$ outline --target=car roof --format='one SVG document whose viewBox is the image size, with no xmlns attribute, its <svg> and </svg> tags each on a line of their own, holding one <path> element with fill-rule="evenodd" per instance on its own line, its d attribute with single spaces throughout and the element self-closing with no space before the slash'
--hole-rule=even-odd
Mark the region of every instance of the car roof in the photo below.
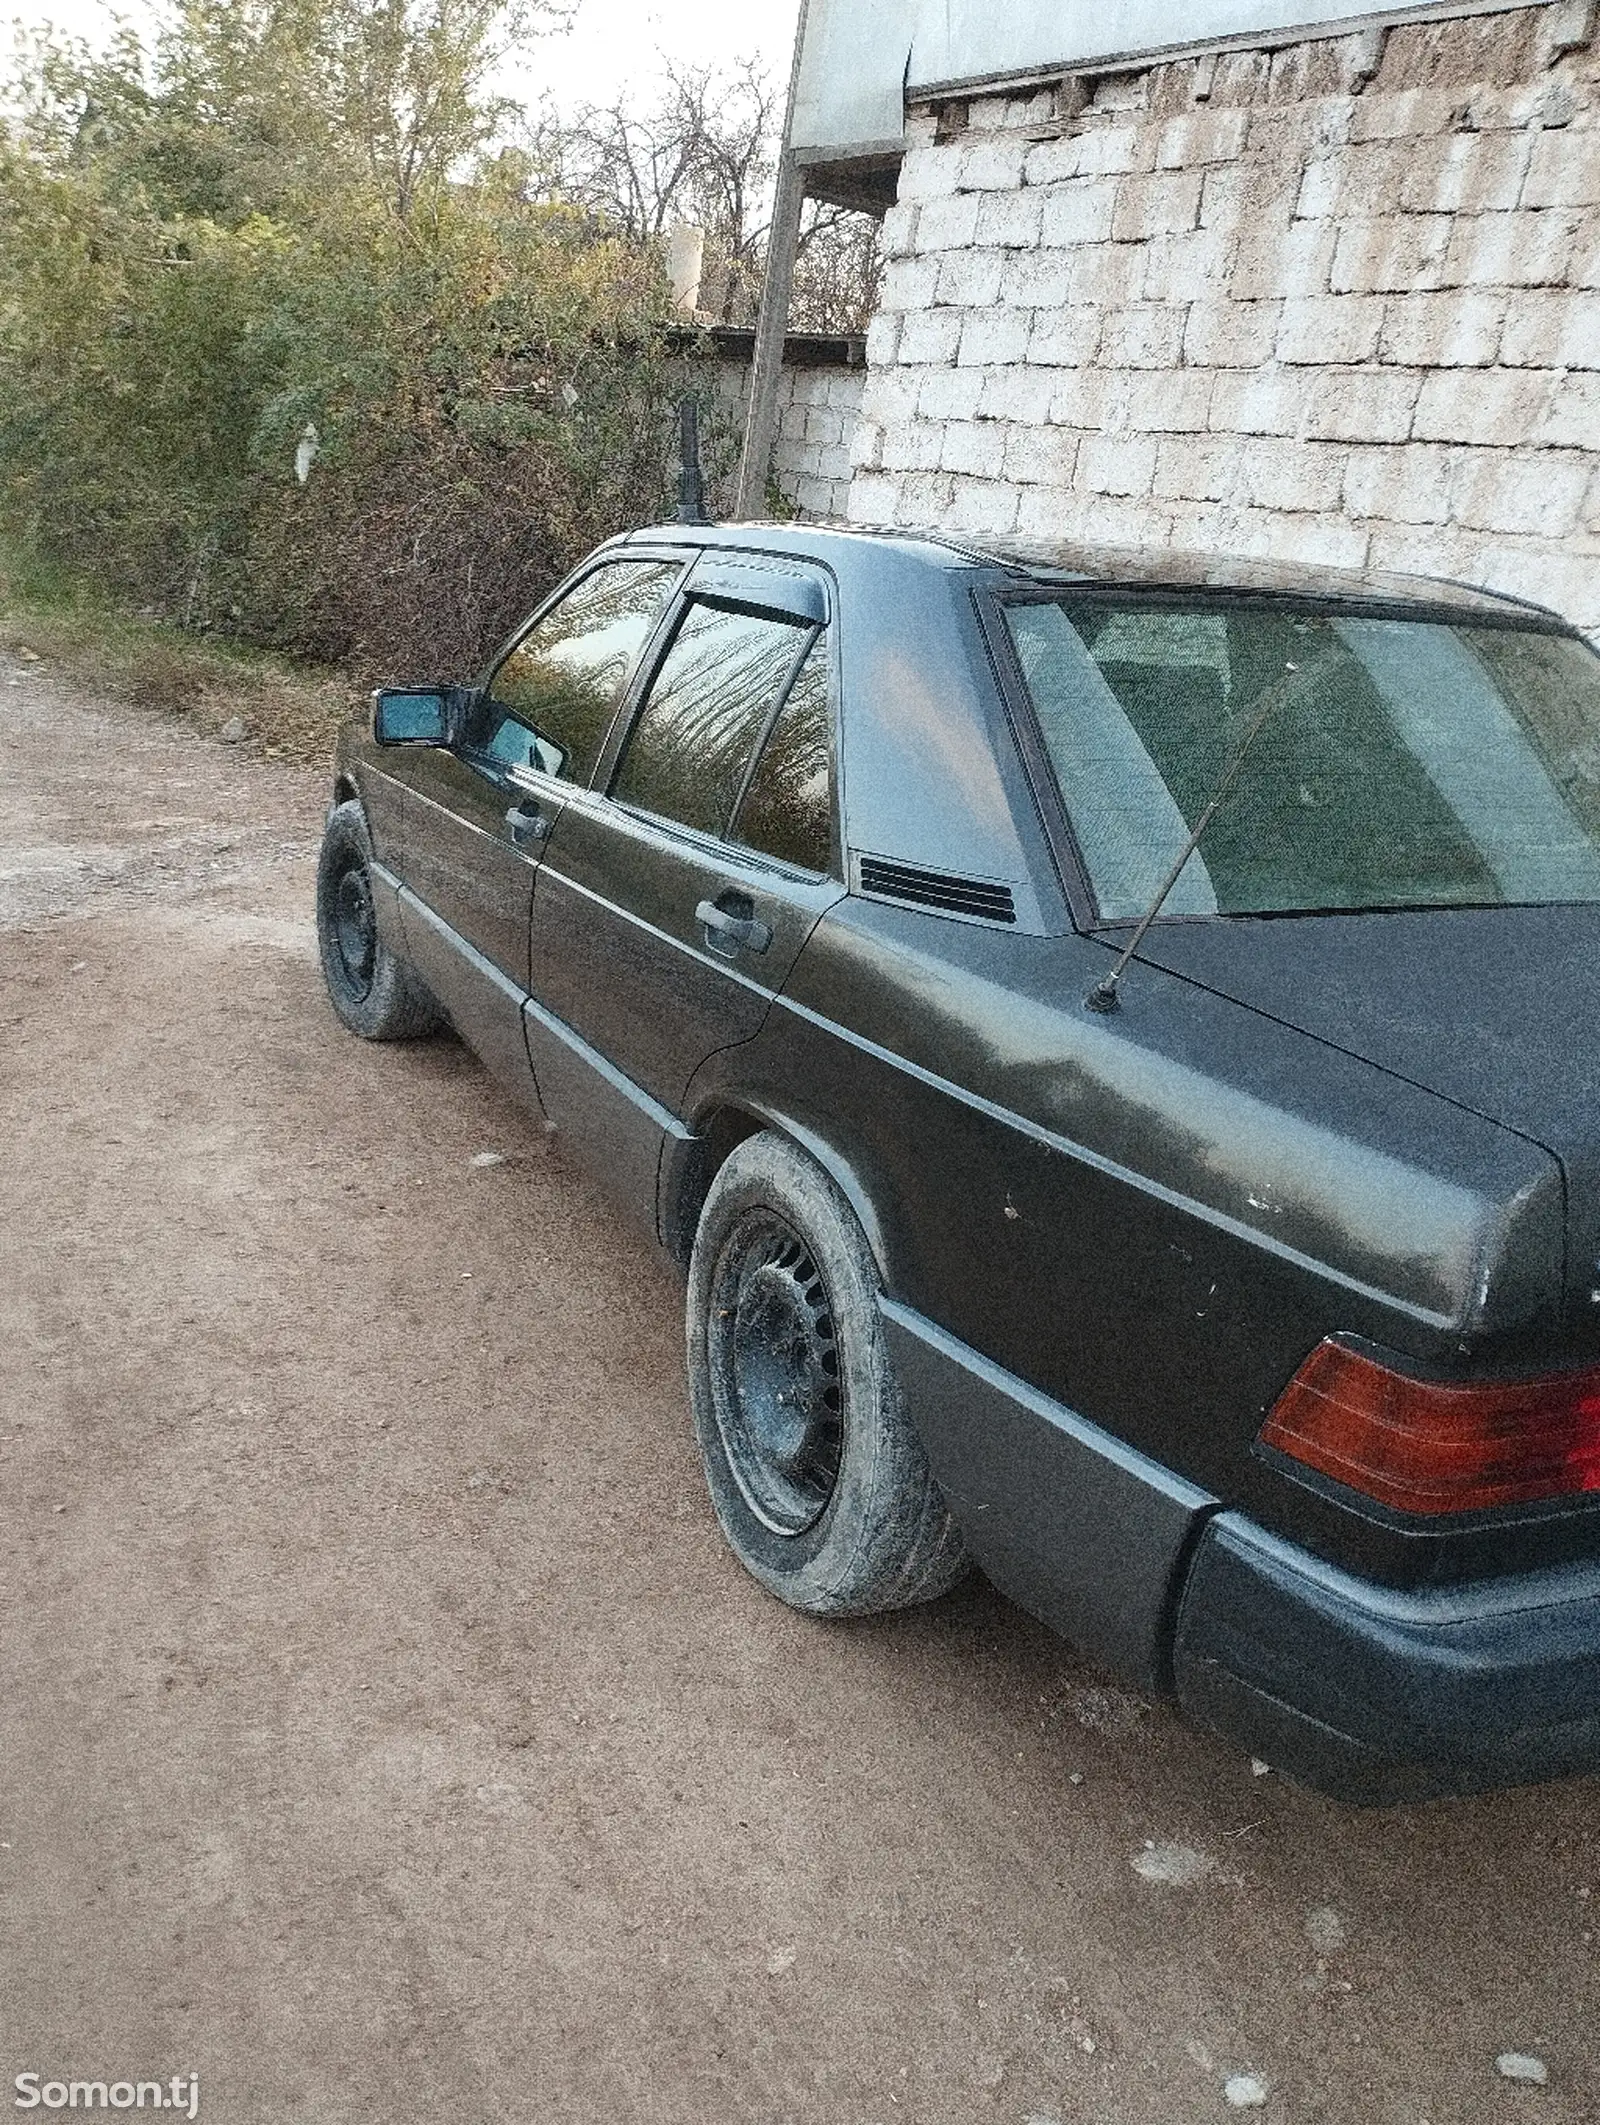
<svg viewBox="0 0 1600 2125">
<path fill-rule="evenodd" d="M 665 539 L 717 547 L 730 545 L 828 561 L 831 551 L 871 542 L 944 569 L 982 568 L 997 570 L 1028 584 L 1090 586 L 1155 594 L 1193 592 L 1258 598 L 1366 603 L 1483 619 L 1572 633 L 1571 624 L 1538 603 L 1449 579 L 1184 550 L 1158 544 L 1138 549 L 1011 536 L 965 538 L 931 529 L 814 521 L 783 523 L 760 521 L 710 525 L 667 524 L 630 534 L 628 542 Z"/>
</svg>

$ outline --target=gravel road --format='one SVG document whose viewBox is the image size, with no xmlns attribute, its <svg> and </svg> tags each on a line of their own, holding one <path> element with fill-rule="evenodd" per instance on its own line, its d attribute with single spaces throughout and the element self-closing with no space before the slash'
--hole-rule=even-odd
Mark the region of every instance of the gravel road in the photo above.
<svg viewBox="0 0 1600 2125">
<path fill-rule="evenodd" d="M 623 2125 L 1168 2124 L 1230 2116 L 1229 2077 L 1265 2083 L 1264 2119 L 1336 2125 L 1575 2125 L 1600 2117 L 1600 1785 L 1590 1781 L 1423 1809 L 1357 1815 L 1310 1797 L 1124 1691 L 979 1583 L 930 1609 L 874 1623 L 827 1627 L 787 1613 L 739 1571 L 716 1536 L 688 1431 L 677 1281 L 454 1042 L 369 1049 L 342 1033 L 322 997 L 309 915 L 323 779 L 81 696 L 51 672 L 0 653 L 0 1573 L 0 2103 L 14 2079 L 200 2077 L 199 2116 L 220 2125 Z M 1544 2061 L 1547 2086 L 1514 2085 L 1495 2069 L 1508 2051 Z"/>
</svg>

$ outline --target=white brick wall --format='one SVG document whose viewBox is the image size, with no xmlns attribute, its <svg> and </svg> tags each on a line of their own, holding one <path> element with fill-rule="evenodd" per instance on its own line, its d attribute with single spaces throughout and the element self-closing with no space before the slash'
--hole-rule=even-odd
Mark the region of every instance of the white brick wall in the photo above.
<svg viewBox="0 0 1600 2125">
<path fill-rule="evenodd" d="M 841 519 L 846 516 L 855 468 L 885 463 L 884 450 L 933 452 L 929 464 L 939 462 L 940 434 L 910 433 L 912 407 L 893 402 L 895 443 L 889 443 L 883 430 L 861 421 L 863 397 L 869 371 L 860 367 L 802 367 L 785 365 L 779 387 L 779 421 L 773 468 L 774 483 L 787 502 L 804 516 Z M 869 337 L 869 359 L 892 365 L 908 358 L 906 342 L 923 320 L 913 312 L 901 330 L 897 313 L 877 320 Z M 729 362 L 718 369 L 717 388 L 731 436 L 741 434 L 751 375 L 747 364 Z M 731 508 L 730 480 L 712 497 L 715 509 Z M 971 372 L 972 407 L 983 382 L 980 374 Z M 878 328 L 891 320 L 896 330 L 883 335 Z M 960 313 L 954 313 L 954 329 L 959 331 Z"/>
<path fill-rule="evenodd" d="M 930 118 L 914 112 L 898 204 L 884 227 L 891 259 L 853 438 L 849 513 L 860 519 L 1204 548 L 1449 574 L 1541 599 L 1600 633 L 1600 41 L 1547 64 L 1547 7 L 1389 31 L 1375 77 L 1368 44 L 1355 37 L 1166 65 L 1104 83 L 1063 137 L 1040 139 L 1042 103 L 989 98 L 970 106 L 968 133 L 939 144 Z M 840 450 L 816 429 L 780 446 Z M 829 477 L 781 460 L 785 482 Z"/>
</svg>

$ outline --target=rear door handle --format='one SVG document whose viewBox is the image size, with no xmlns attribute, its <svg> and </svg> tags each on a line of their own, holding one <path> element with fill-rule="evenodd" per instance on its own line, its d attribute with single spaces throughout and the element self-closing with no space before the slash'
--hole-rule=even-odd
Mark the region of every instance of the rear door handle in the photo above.
<svg viewBox="0 0 1600 2125">
<path fill-rule="evenodd" d="M 760 954 L 765 952 L 771 944 L 773 932 L 768 925 L 753 917 L 734 914 L 708 900 L 701 900 L 694 913 L 714 947 L 728 951 L 747 950 Z"/>
<path fill-rule="evenodd" d="M 513 842 L 520 848 L 546 840 L 551 830 L 552 820 L 530 802 L 523 802 L 510 808 L 505 815 L 505 821 L 510 830 Z"/>
</svg>

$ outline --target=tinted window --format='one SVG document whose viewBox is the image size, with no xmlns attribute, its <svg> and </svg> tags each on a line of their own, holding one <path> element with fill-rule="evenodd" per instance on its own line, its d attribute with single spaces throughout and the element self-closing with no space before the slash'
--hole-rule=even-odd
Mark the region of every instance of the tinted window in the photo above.
<svg viewBox="0 0 1600 2125">
<path fill-rule="evenodd" d="M 724 834 L 758 739 L 811 631 L 774 619 L 731 613 L 693 602 L 664 660 L 627 745 L 613 793 L 621 801 L 711 834 Z"/>
<path fill-rule="evenodd" d="M 827 638 L 814 641 L 766 742 L 738 812 L 733 839 L 810 871 L 825 873 L 831 864 L 833 811 L 833 750 Z"/>
<path fill-rule="evenodd" d="M 587 783 L 634 665 L 680 571 L 674 563 L 651 561 L 621 561 L 605 564 L 584 579 L 529 632 L 495 672 L 473 741 L 478 749 L 505 765 L 529 765 Z"/>
<path fill-rule="evenodd" d="M 1073 598 L 1009 608 L 1007 620 L 1102 914 L 1119 920 L 1143 913 L 1212 797 L 1227 791 L 1167 905 L 1173 915 L 1600 900 L 1600 659 L 1577 639 L 1462 624 L 1198 604 L 1190 611 Z"/>
</svg>

